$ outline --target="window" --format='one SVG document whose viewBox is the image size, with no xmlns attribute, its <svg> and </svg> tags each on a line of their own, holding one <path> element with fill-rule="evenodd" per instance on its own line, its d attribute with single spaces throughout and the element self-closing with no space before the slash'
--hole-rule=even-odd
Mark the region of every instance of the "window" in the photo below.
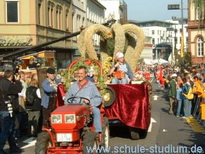
<svg viewBox="0 0 205 154">
<path fill-rule="evenodd" d="M 198 6 L 196 9 L 196 20 L 199 20 L 200 18 L 200 10 Z"/>
<path fill-rule="evenodd" d="M 39 3 L 38 6 L 38 24 L 41 25 L 41 3 Z"/>
<path fill-rule="evenodd" d="M 69 20 L 68 16 L 69 14 L 69 10 L 67 8 L 66 13 L 66 18 L 65 27 L 68 32 L 69 29 Z"/>
<path fill-rule="evenodd" d="M 49 16 L 51 16 L 50 21 L 50 26 L 53 27 L 53 6 L 51 9 L 51 13 L 50 11 L 51 15 Z"/>
<path fill-rule="evenodd" d="M 155 33 L 154 29 L 153 31 L 152 29 L 152 35 L 156 34 Z"/>
<path fill-rule="evenodd" d="M 152 44 L 155 44 L 155 39 L 153 37 L 152 42 Z"/>
<path fill-rule="evenodd" d="M 48 14 L 47 18 L 48 26 L 50 26 L 50 8 L 48 6 Z"/>
<path fill-rule="evenodd" d="M 47 18 L 48 21 L 48 26 L 50 27 L 54 27 L 54 3 L 48 2 L 48 17 L 47 15 L 48 19 Z"/>
<path fill-rule="evenodd" d="M 175 38 L 175 42 L 177 45 L 178 41 L 178 38 L 176 36 Z"/>
<path fill-rule="evenodd" d="M 6 1 L 6 5 L 7 17 L 7 22 L 19 22 L 19 7 L 18 9 L 19 5 L 19 2 L 14 0 L 10 1 L 12 0 L 8 1 L 10 0 Z"/>
<path fill-rule="evenodd" d="M 62 14 L 60 9 L 59 12 L 59 29 L 62 29 Z"/>
<path fill-rule="evenodd" d="M 56 8 L 56 28 L 58 29 L 62 29 L 62 7 L 58 5 Z"/>
<path fill-rule="evenodd" d="M 204 55 L 204 51 L 202 50 L 204 50 L 204 46 L 202 37 L 198 37 L 197 40 L 197 55 L 198 57 L 202 57 Z"/>
<path fill-rule="evenodd" d="M 59 26 L 58 22 L 59 20 L 59 12 L 57 8 L 56 13 L 56 27 L 58 30 Z"/>
</svg>

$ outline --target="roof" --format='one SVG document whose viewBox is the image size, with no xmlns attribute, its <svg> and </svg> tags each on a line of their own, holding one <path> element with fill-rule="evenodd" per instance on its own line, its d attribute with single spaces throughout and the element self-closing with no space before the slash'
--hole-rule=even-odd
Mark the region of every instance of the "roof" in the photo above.
<svg viewBox="0 0 205 154">
<path fill-rule="evenodd" d="M 174 25 L 176 24 L 164 21 L 155 20 L 143 21 L 137 21 L 131 20 L 130 23 L 132 23 L 142 27 L 147 27 L 156 26 L 169 27 L 173 25 Z"/>
<path fill-rule="evenodd" d="M 160 43 L 155 46 L 155 48 L 167 48 L 172 49 L 172 46 L 170 44 L 163 42 L 165 43 Z"/>
</svg>

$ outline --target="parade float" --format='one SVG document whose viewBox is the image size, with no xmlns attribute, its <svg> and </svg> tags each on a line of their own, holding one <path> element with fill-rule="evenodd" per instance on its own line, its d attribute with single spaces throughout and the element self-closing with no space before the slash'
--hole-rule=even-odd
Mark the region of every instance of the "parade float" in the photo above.
<svg viewBox="0 0 205 154">
<path fill-rule="evenodd" d="M 68 66 L 68 69 L 61 73 L 65 84 L 59 86 L 58 94 L 57 109 L 51 113 L 51 128 L 43 128 L 43 132 L 38 135 L 36 146 L 36 153 L 87 153 L 86 147 L 93 146 L 109 146 L 109 125 L 120 124 L 124 126 L 129 127 L 130 133 L 132 139 L 138 139 L 146 137 L 151 118 L 150 97 L 150 85 L 146 82 L 132 82 L 129 84 L 111 84 L 112 77 L 108 73 L 113 64 L 114 56 L 116 52 L 120 51 L 124 52 L 125 57 L 133 72 L 136 70 L 137 62 L 143 49 L 145 37 L 142 30 L 138 26 L 130 24 L 121 25 L 119 24 L 113 24 L 112 26 L 108 27 L 99 24 L 95 24 L 83 30 L 78 37 L 78 48 L 82 57 L 74 61 Z M 98 136 L 95 134 L 92 122 L 92 116 L 89 111 L 89 107 L 82 105 L 64 105 L 63 98 L 74 80 L 76 82 L 76 74 L 79 66 L 86 66 L 89 70 L 88 74 L 98 88 L 103 98 L 102 106 L 100 106 L 101 114 L 101 119 L 103 130 L 102 135 L 103 139 L 101 144 L 98 141 Z M 97 55 L 93 43 L 93 37 L 96 33 L 100 36 L 100 55 Z M 114 52 L 110 55 L 107 50 L 107 44 L 110 39 L 114 39 Z"/>
<path fill-rule="evenodd" d="M 130 66 L 133 72 L 135 72 L 137 65 L 139 59 L 144 46 L 145 37 L 143 32 L 138 26 L 131 24 L 119 25 L 121 24 L 113 24 L 110 28 L 102 25 L 96 24 L 89 27 L 83 30 L 78 38 L 78 44 L 79 50 L 81 54 L 81 58 L 73 62 L 68 68 L 68 73 L 66 77 L 67 81 L 66 84 L 68 88 L 74 77 L 74 73 L 77 68 L 81 65 L 87 66 L 89 69 L 90 76 L 92 76 L 102 95 L 104 99 L 103 106 L 104 106 L 105 114 L 108 117 L 110 125 L 117 125 L 121 124 L 129 127 L 130 133 L 132 139 L 138 139 L 146 137 L 148 128 L 150 123 L 151 114 L 150 107 L 150 96 L 151 88 L 149 82 L 138 81 L 134 81 L 129 84 L 111 84 L 111 77 L 108 73 L 112 66 L 114 62 L 114 58 L 115 53 L 120 51 L 124 52 L 125 58 L 127 62 Z M 100 56 L 98 56 L 95 50 L 92 37 L 97 33 L 100 37 Z M 107 46 L 108 42 L 112 39 L 114 40 L 114 50 L 112 54 L 109 53 Z"/>
</svg>

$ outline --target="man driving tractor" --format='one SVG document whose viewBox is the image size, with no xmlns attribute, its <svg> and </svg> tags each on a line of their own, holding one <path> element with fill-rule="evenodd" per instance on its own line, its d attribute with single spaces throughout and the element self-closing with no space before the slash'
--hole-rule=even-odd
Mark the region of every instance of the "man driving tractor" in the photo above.
<svg viewBox="0 0 205 154">
<path fill-rule="evenodd" d="M 86 67 L 84 66 L 80 66 L 77 71 L 78 79 L 78 81 L 74 82 L 66 94 L 64 101 L 64 104 L 71 104 L 69 103 L 76 104 L 81 104 L 90 105 L 93 115 L 95 131 L 96 132 L 98 133 L 98 137 L 100 142 L 101 142 L 101 137 L 102 129 L 100 115 L 100 111 L 99 106 L 100 106 L 102 102 L 102 98 L 95 84 L 96 83 L 90 82 L 92 81 L 87 80 L 88 71 Z M 83 96 L 83 100 L 82 98 Z"/>
</svg>

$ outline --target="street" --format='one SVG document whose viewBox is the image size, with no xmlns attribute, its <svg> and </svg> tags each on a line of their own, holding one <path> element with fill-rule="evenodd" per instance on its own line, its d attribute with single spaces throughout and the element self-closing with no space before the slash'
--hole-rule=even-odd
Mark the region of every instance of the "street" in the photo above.
<svg viewBox="0 0 205 154">
<path fill-rule="evenodd" d="M 153 148 L 162 147 L 168 147 L 172 149 L 181 146 L 186 147 L 190 150 L 192 147 L 192 153 L 196 152 L 198 146 L 199 154 L 201 148 L 205 149 L 205 130 L 203 127 L 200 129 L 194 129 L 192 125 L 187 123 L 186 119 L 180 118 L 173 115 L 168 114 L 169 105 L 167 100 L 165 98 L 164 92 L 160 90 L 157 84 L 153 81 L 153 90 L 152 113 L 152 117 L 150 126 L 148 134 L 145 139 L 135 140 L 131 140 L 129 133 L 127 128 L 123 127 L 113 127 L 110 131 L 111 135 L 110 140 L 110 146 L 112 147 L 128 147 L 126 146 L 135 147 L 141 148 L 142 146 L 146 148 L 146 153 L 154 153 Z M 34 153 L 35 145 L 35 138 L 23 138 L 19 144 L 19 146 L 25 150 L 24 154 Z M 128 148 L 126 152 L 124 148 L 122 153 L 129 153 Z M 147 152 L 147 149 L 151 149 L 152 151 Z M 8 148 L 6 151 L 8 152 Z"/>
</svg>

